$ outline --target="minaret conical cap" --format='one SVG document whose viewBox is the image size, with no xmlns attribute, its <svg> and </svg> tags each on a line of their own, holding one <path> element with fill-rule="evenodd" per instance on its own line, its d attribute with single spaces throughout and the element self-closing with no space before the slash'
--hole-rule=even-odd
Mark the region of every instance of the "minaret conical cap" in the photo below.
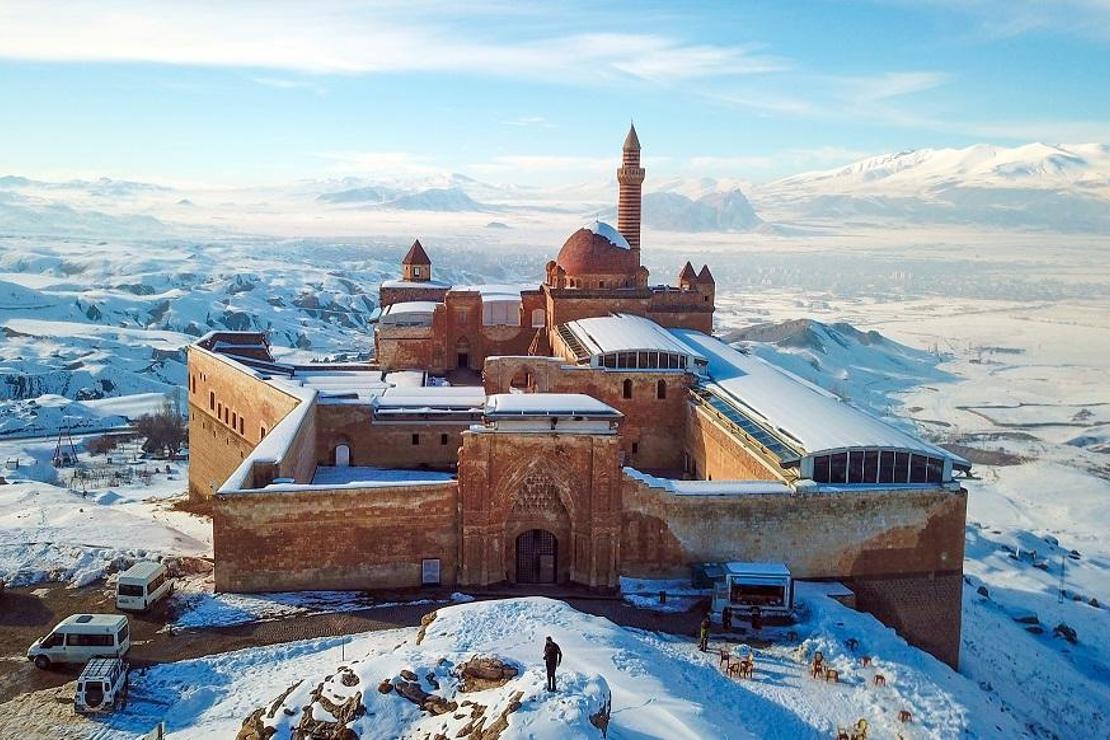
<svg viewBox="0 0 1110 740">
<path fill-rule="evenodd" d="M 634 124 L 630 124 L 630 128 L 623 145 L 623 150 L 632 150 L 639 151 L 641 147 Z"/>
</svg>

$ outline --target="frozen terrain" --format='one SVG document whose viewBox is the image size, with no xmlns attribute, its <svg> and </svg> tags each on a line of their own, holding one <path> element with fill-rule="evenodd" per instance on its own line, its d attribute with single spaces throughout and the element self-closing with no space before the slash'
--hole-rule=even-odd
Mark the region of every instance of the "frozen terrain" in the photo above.
<svg viewBox="0 0 1110 740">
<path fill-rule="evenodd" d="M 340 715 L 360 737 L 418 738 L 443 732 L 449 737 L 465 736 L 476 715 L 485 715 L 487 728 L 504 716 L 503 738 L 601 738 L 595 718 L 608 709 L 608 738 L 825 738 L 865 717 L 874 737 L 941 738 L 958 737 L 1008 738 L 1021 734 L 1021 727 L 996 699 L 936 660 L 913 649 L 871 617 L 841 607 L 818 588 L 801 589 L 805 630 L 815 637 L 755 650 L 756 680 L 740 682 L 722 675 L 716 651 L 698 653 L 692 639 L 631 630 L 541 597 L 474 603 L 441 608 L 432 622 L 420 630 L 406 629 L 288 644 L 157 666 L 134 677 L 129 707 L 87 729 L 90 739 L 131 738 L 164 719 L 170 738 L 223 738 L 235 735 L 246 718 L 258 711 L 258 724 L 279 729 L 279 738 L 309 718 L 334 725 Z M 464 686 L 459 668 L 475 657 L 495 658 L 516 671 L 508 680 Z M 544 637 L 551 635 L 564 651 L 557 694 L 545 692 L 541 656 Z M 839 684 L 810 679 L 807 661 L 819 649 L 842 674 Z M 447 712 L 435 714 L 398 694 L 412 685 L 443 700 Z M 864 669 L 844 643 L 854 637 L 875 663 Z M 39 717 L 41 731 L 90 727 L 70 719 L 51 725 Z M 899 710 L 912 711 L 913 723 L 898 722 Z M 885 688 L 872 685 L 877 671 L 888 679 Z M 378 688 L 384 680 L 392 684 L 386 694 Z M 23 703 L 30 716 L 35 704 Z"/>
<path fill-rule="evenodd" d="M 919 705 L 924 736 L 1085 737 L 1110 735 L 1110 609 L 1110 262 L 1106 261 L 1109 165 L 1104 144 L 905 152 L 760 185 L 730 180 L 650 179 L 643 253 L 655 281 L 673 279 L 686 258 L 709 263 L 717 280 L 717 330 L 743 347 L 972 459 L 960 677 L 920 666 L 936 664 L 910 648 L 884 648 L 891 673 L 930 680 L 898 698 Z M 395 275 L 401 255 L 418 235 L 432 255 L 436 277 L 459 283 L 535 281 L 569 232 L 615 202 L 612 181 L 544 191 L 451 176 L 380 183 L 357 178 L 257 189 L 192 191 L 112 180 L 48 183 L 0 177 L 0 456 L 9 485 L 0 486 L 0 577 L 13 584 L 95 582 L 138 557 L 211 557 L 211 525 L 173 505 L 185 489 L 185 468 L 76 490 L 50 462 L 58 430 L 71 429 L 79 446 L 93 431 L 127 428 L 138 415 L 179 403 L 185 376 L 183 347 L 213 328 L 268 330 L 276 352 L 290 358 L 369 356 L 378 282 Z M 834 725 L 895 708 L 852 684 L 827 694 L 794 679 L 792 656 L 767 654 L 773 680 L 731 687 L 682 642 L 625 631 L 559 608 L 533 605 L 508 615 L 545 624 L 581 658 L 586 634 L 605 646 L 596 661 L 566 666 L 582 675 L 576 686 L 613 690 L 613 737 L 656 737 L 668 722 L 723 722 L 738 735 L 827 736 Z M 359 645 L 372 690 L 405 661 L 430 660 L 405 633 L 289 645 L 164 666 L 150 673 L 153 696 L 104 735 L 125 737 L 162 712 L 180 737 L 219 735 L 303 677 L 298 702 Z M 201 628 L 366 606 L 352 594 L 215 596 L 202 578 L 182 595 L 178 627 Z M 836 655 L 837 621 L 877 641 L 882 633 L 831 606 L 814 610 L 815 633 L 827 655 Z M 558 710 L 578 718 L 592 703 L 562 706 L 540 697 L 511 717 L 543 725 Z M 523 664 L 534 659 L 533 634 L 526 630 L 497 649 Z M 436 645 L 457 660 L 465 648 L 445 633 Z M 737 703 L 704 709 L 704 697 L 722 690 Z M 189 698 L 173 708 L 157 702 L 167 686 Z M 433 727 L 414 707 L 397 720 Z M 630 675 L 636 665 L 662 666 L 660 676 Z M 240 672 L 261 672 L 257 686 L 234 681 Z M 1074 631 L 1076 643 L 1054 632 L 1060 624 Z"/>
</svg>

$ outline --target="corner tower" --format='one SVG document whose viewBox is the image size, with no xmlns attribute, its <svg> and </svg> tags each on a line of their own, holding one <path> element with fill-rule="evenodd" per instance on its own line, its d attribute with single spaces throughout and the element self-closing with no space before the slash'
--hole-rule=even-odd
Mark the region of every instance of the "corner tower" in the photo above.
<svg viewBox="0 0 1110 740">
<path fill-rule="evenodd" d="M 431 280 L 431 262 L 419 240 L 415 240 L 411 248 L 402 260 L 402 276 L 404 281 L 413 282 L 427 282 Z"/>
<path fill-rule="evenodd" d="M 631 250 L 635 253 L 636 262 L 639 263 L 641 220 L 641 188 L 645 175 L 645 170 L 640 165 L 640 145 L 634 125 L 631 125 L 623 146 L 622 166 L 616 172 L 619 185 L 618 216 L 617 228 L 627 241 Z"/>
</svg>

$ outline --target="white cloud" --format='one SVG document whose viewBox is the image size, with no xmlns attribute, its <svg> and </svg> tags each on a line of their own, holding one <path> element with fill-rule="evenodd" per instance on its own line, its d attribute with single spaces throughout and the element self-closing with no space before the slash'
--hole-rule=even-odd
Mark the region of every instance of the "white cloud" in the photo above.
<svg viewBox="0 0 1110 740">
<path fill-rule="evenodd" d="M 439 13 L 417 2 L 368 7 L 341 0 L 314 2 L 215 2 L 211 1 L 131 3 L 118 0 L 60 2 L 56 0 L 6 0 L 0 7 L 0 57 L 41 61 L 134 62 L 282 70 L 321 74 L 428 71 L 477 74 L 565 82 L 608 81 L 630 77 L 658 81 L 757 73 L 782 68 L 785 63 L 744 46 L 691 45 L 670 36 L 634 33 L 554 33 L 531 37 L 502 28 L 500 37 L 494 35 L 500 24 L 488 23 L 488 8 L 476 7 L 472 16 Z M 537 22 L 527 29 L 533 32 L 544 25 Z"/>
<path fill-rule="evenodd" d="M 332 174 L 353 174 L 369 176 L 393 176 L 433 175 L 445 172 L 444 168 L 438 166 L 428 157 L 401 151 L 358 151 L 342 150 L 322 152 L 316 155 L 330 162 L 327 171 Z"/>
</svg>

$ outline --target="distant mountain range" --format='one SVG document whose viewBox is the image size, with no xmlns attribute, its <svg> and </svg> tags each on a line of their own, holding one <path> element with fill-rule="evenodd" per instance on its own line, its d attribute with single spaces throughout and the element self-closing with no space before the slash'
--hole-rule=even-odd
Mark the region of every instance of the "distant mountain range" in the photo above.
<svg viewBox="0 0 1110 740">
<path fill-rule="evenodd" d="M 1064 147 L 1036 143 L 1014 148 L 977 145 L 961 149 L 924 149 L 871 157 L 840 168 L 787 177 L 755 188 L 751 196 L 757 207 L 787 221 L 896 221 L 908 224 L 963 224 L 998 227 L 1031 228 L 1069 232 L 1110 233 L 1110 145 L 1092 144 Z"/>
<path fill-rule="evenodd" d="M 1070 233 L 1110 234 L 1110 146 L 1102 144 L 1059 146 L 1036 143 L 1012 148 L 978 145 L 960 149 L 922 149 L 870 157 L 836 169 L 803 173 L 758 185 L 736 179 L 648 177 L 643 205 L 644 223 L 650 229 L 674 232 L 759 232 L 801 235 L 844 228 L 948 225 Z M 108 179 L 49 182 L 11 175 L 0 177 L 0 232 L 11 233 L 150 234 L 182 224 L 227 230 L 247 215 L 252 226 L 271 218 L 307 216 L 324 228 L 336 218 L 374 226 L 377 212 L 456 214 L 493 214 L 508 227 L 567 218 L 569 223 L 592 217 L 615 218 L 616 183 L 612 178 L 553 188 L 484 182 L 460 173 L 437 175 L 386 179 L 348 177 L 257 188 L 186 188 Z"/>
</svg>

